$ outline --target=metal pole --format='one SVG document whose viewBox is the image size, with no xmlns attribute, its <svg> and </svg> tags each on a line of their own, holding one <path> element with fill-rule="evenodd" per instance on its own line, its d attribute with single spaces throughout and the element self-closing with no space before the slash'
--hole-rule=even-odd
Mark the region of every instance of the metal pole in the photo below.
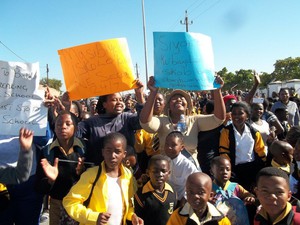
<svg viewBox="0 0 300 225">
<path fill-rule="evenodd" d="M 49 81 L 48 83 L 49 79 L 48 75 L 49 73 L 49 68 L 47 63 L 46 66 L 46 70 L 47 74 L 46 83 L 48 87 L 49 83 Z"/>
<path fill-rule="evenodd" d="M 144 0 L 142 0 L 142 9 L 143 23 L 143 27 L 144 43 L 144 48 L 145 60 L 145 64 L 146 80 L 146 85 L 148 81 L 148 66 L 147 53 L 147 49 L 146 34 L 145 18 L 144 5 Z"/>
</svg>

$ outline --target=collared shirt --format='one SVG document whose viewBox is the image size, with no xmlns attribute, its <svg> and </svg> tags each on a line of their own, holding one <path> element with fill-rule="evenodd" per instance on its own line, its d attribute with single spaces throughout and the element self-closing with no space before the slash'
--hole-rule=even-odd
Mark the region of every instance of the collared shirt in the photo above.
<svg viewBox="0 0 300 225">
<path fill-rule="evenodd" d="M 155 191 L 155 190 L 151 184 L 151 182 L 149 181 L 143 186 L 142 193 L 143 194 L 144 194 L 148 192 L 152 192 Z M 173 188 L 167 183 L 166 182 L 164 188 L 163 192 L 165 191 L 169 191 L 173 193 L 174 193 Z"/>
<path fill-rule="evenodd" d="M 208 209 L 207 213 L 205 217 L 201 219 L 201 222 L 198 217 L 195 213 L 193 209 L 189 203 L 186 203 L 182 209 L 181 208 L 180 214 L 188 214 L 190 219 L 194 220 L 198 225 L 204 224 L 207 222 L 212 220 L 214 216 L 215 217 L 221 217 L 223 216 L 211 203 L 207 202 L 207 205 Z"/>
<path fill-rule="evenodd" d="M 74 152 L 74 151 L 73 147 L 76 146 L 81 147 L 79 148 L 84 149 L 84 146 L 82 142 L 83 141 L 79 141 L 81 140 L 75 137 L 74 139 L 73 146 L 69 149 L 68 154 L 70 154 Z M 58 147 L 61 152 L 66 156 L 67 156 L 67 154 L 65 150 L 61 147 L 57 139 L 55 140 L 51 143 L 51 144 L 49 148 L 49 151 L 54 148 L 57 147 Z"/>
<path fill-rule="evenodd" d="M 291 225 L 293 221 L 292 218 L 294 217 L 289 217 L 289 214 L 292 213 L 292 206 L 288 201 L 287 204 L 285 208 L 281 214 L 271 223 L 271 221 L 269 221 L 269 217 L 267 213 L 264 209 L 263 206 L 255 217 L 254 224 L 257 224 L 256 221 L 259 221 L 261 225 L 268 224 L 273 224 L 271 225 L 280 224 L 284 224 Z"/>
<path fill-rule="evenodd" d="M 185 187 L 186 181 L 188 176 L 193 173 L 198 172 L 198 170 L 194 164 L 188 159 L 180 153 L 177 157 L 171 160 L 171 169 L 172 167 L 171 175 L 169 181 L 170 183 L 173 187 L 176 192 L 177 192 L 178 198 L 180 201 L 185 195 Z"/>
<path fill-rule="evenodd" d="M 236 152 L 235 157 L 236 157 L 235 161 L 235 165 L 241 164 L 254 161 L 254 154 L 253 150 L 255 142 L 253 138 L 250 130 L 248 126 L 245 125 L 245 127 L 243 132 L 241 135 L 236 129 L 234 125 L 233 128 L 234 132 L 236 147 Z"/>
<path fill-rule="evenodd" d="M 274 160 L 273 158 L 271 162 L 272 167 L 275 167 L 280 169 L 289 174 L 290 174 L 290 166 L 289 164 L 281 165 L 275 161 Z"/>
</svg>

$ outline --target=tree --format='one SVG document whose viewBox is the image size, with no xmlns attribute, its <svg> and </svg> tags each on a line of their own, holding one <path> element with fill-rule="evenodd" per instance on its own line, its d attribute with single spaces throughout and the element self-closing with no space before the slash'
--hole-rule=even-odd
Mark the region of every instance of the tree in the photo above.
<svg viewBox="0 0 300 225">
<path fill-rule="evenodd" d="M 274 78 L 272 74 L 269 74 L 265 72 L 263 72 L 260 76 L 261 82 L 260 87 L 263 88 L 267 88 L 268 84 L 274 80 Z"/>
<path fill-rule="evenodd" d="M 48 85 L 47 82 L 47 78 L 43 78 L 40 80 L 40 84 L 44 86 L 48 86 L 47 85 L 50 87 L 60 91 L 60 89 L 62 85 L 62 84 L 61 80 L 53 79 L 48 79 Z"/>
<path fill-rule="evenodd" d="M 289 57 L 288 58 L 281 60 L 277 60 L 275 64 L 274 65 L 275 69 L 273 73 L 272 73 L 275 79 L 284 81 L 292 79 L 295 79 L 300 77 L 300 57 L 293 58 Z"/>
</svg>

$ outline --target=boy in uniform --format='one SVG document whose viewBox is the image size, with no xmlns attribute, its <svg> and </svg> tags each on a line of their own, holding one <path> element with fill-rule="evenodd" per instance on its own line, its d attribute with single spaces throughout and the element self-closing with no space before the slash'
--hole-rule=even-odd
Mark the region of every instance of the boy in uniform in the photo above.
<svg viewBox="0 0 300 225">
<path fill-rule="evenodd" d="M 254 219 L 254 225 L 280 224 L 281 225 L 299 225 L 300 220 L 299 217 L 300 217 L 299 212 L 296 211 L 296 207 L 294 207 L 288 202 L 291 198 L 292 194 L 290 190 L 289 183 L 289 177 L 285 172 L 280 169 L 273 167 L 266 167 L 259 171 L 256 181 L 258 186 L 255 189 L 257 197 L 261 204 L 261 207 Z"/>
<path fill-rule="evenodd" d="M 226 217 L 211 204 L 208 200 L 212 200 L 213 195 L 212 188 L 212 181 L 210 177 L 206 174 L 201 172 L 197 172 L 188 176 L 186 184 L 187 201 L 184 206 L 177 209 L 173 213 L 168 221 L 167 225 L 190 225 L 195 224 L 200 225 L 229 225 L 231 224 L 228 218 Z"/>
<path fill-rule="evenodd" d="M 119 224 L 126 225 L 126 220 L 131 220 L 133 225 L 139 225 L 143 224 L 142 219 L 136 216 L 134 212 L 133 203 L 134 190 L 133 185 L 133 177 L 131 171 L 122 164 L 122 162 L 126 155 L 126 150 L 127 142 L 125 136 L 117 132 L 108 134 L 104 139 L 104 145 L 102 152 L 104 159 L 100 166 L 91 168 L 82 174 L 80 180 L 73 186 L 68 194 L 63 200 L 64 207 L 69 215 L 74 219 L 80 222 L 80 224 L 95 224 L 99 225 L 106 224 Z M 84 203 L 87 199 L 91 199 L 86 207 Z M 98 180 L 95 178 L 99 172 L 101 172 Z"/>
<path fill-rule="evenodd" d="M 150 179 L 143 187 L 139 189 L 135 195 L 135 210 L 136 214 L 144 220 L 145 225 L 165 225 L 173 212 L 176 206 L 177 200 L 176 194 L 171 186 L 167 182 L 168 178 L 170 174 L 170 158 L 166 156 L 162 155 L 155 155 L 150 158 L 148 165 L 147 173 Z"/>
</svg>

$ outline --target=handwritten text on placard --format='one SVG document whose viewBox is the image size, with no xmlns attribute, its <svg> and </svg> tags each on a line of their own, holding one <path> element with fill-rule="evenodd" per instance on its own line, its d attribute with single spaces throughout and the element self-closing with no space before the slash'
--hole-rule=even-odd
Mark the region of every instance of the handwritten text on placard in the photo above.
<svg viewBox="0 0 300 225">
<path fill-rule="evenodd" d="M 188 90 L 207 90 L 216 88 L 218 86 L 214 84 L 214 61 L 211 40 L 208 36 L 201 34 L 182 32 L 154 32 L 154 70 L 156 86 L 159 87 L 172 88 Z"/>
<path fill-rule="evenodd" d="M 43 105 L 43 92 L 37 90 L 39 82 L 39 63 L 34 63 L 10 62 L 0 61 L 0 123 L 1 125 L 0 134 L 9 135 L 18 135 L 20 127 L 26 127 L 34 131 L 36 136 L 41 136 L 45 135 L 47 122 L 47 109 Z"/>
<path fill-rule="evenodd" d="M 133 68 L 127 42 L 125 38 L 119 38 L 117 39 L 113 39 L 97 42 L 82 45 L 64 49 L 58 51 L 60 58 L 67 90 L 69 93 L 71 99 L 76 100 L 89 97 L 114 93 L 135 88 L 135 83 L 133 73 Z"/>
</svg>

